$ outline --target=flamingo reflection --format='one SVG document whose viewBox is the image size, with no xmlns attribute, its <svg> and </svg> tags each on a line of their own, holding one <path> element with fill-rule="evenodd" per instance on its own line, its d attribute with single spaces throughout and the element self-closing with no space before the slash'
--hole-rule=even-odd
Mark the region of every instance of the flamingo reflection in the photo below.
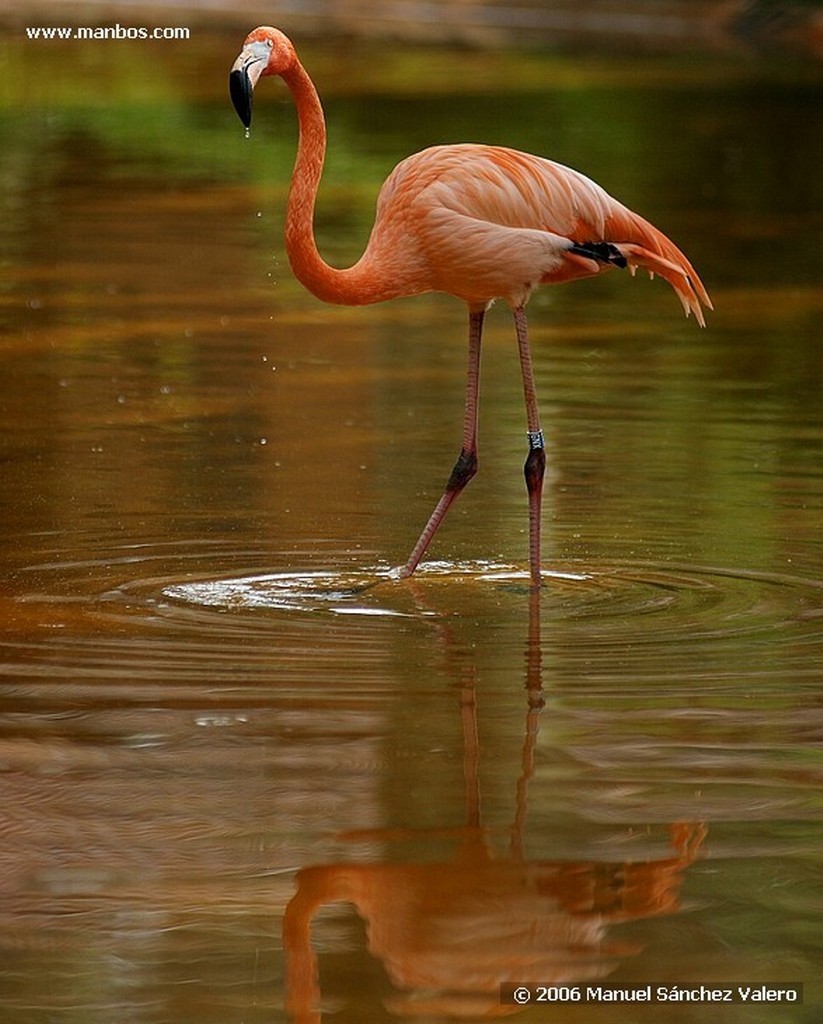
<svg viewBox="0 0 823 1024">
<path fill-rule="evenodd" d="M 317 956 L 311 942 L 311 920 L 322 907 L 341 902 L 352 904 L 367 926 L 369 952 L 381 962 L 395 992 L 385 1002 L 386 1009 L 395 1016 L 497 1017 L 518 1011 L 519 1007 L 500 1003 L 500 990 L 503 983 L 575 984 L 605 976 L 643 948 L 635 943 L 610 940 L 609 931 L 613 925 L 677 912 L 683 872 L 696 858 L 706 832 L 704 826 L 678 822 L 668 827 L 669 854 L 648 861 L 528 860 L 523 851 L 527 795 L 541 706 L 539 624 L 536 602 L 527 654 L 527 703 L 522 773 L 517 789 L 510 844 L 503 855 L 494 855 L 489 834 L 480 823 L 479 756 L 476 697 L 473 674 L 467 670 L 460 687 L 467 817 L 465 826 L 450 831 L 381 830 L 350 835 L 346 838 L 387 842 L 408 839 L 440 841 L 447 835 L 456 844 L 453 858 L 439 862 L 339 863 L 306 867 L 296 874 L 296 892 L 286 908 L 283 925 L 287 1008 L 295 1024 L 317 1024 L 321 1019 L 321 990 Z"/>
</svg>

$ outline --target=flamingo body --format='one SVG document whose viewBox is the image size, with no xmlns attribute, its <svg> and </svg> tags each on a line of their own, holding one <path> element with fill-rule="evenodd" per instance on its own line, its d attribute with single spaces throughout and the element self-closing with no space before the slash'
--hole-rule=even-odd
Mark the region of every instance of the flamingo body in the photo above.
<svg viewBox="0 0 823 1024">
<path fill-rule="evenodd" d="M 402 161 L 385 182 L 378 199 L 374 229 L 364 257 L 374 274 L 404 289 L 396 294 L 439 291 L 454 295 L 474 307 L 484 307 L 499 297 L 513 308 L 525 305 L 535 287 L 542 284 L 558 284 L 603 272 L 614 265 L 573 252 L 570 244 L 612 243 L 630 267 L 644 266 L 669 280 L 680 297 L 685 309 L 703 323 L 701 303 L 709 304 L 708 296 L 688 260 L 665 235 L 580 172 L 546 159 L 502 147 L 468 144 L 431 147 Z"/>
<path fill-rule="evenodd" d="M 279 30 L 264 25 L 250 33 L 230 73 L 230 89 L 235 108 L 246 126 L 250 125 L 253 88 L 263 75 L 280 75 L 291 91 L 298 114 L 300 135 L 286 213 L 286 247 L 295 276 L 317 297 L 331 303 L 361 305 L 432 291 L 448 293 L 467 303 L 470 316 L 468 379 L 462 448 L 443 495 L 400 575 L 411 575 L 455 497 L 476 472 L 477 388 L 483 313 L 495 299 L 504 299 L 514 312 L 526 401 L 529 448 L 526 471 L 530 513 L 530 563 L 533 586 L 540 586 L 540 505 L 545 456 L 539 423 L 524 310 L 532 291 L 539 285 L 561 283 L 601 273 L 614 267 L 643 268 L 668 280 L 686 311 L 704 326 L 703 306 L 712 307 L 707 293 L 687 258 L 663 233 L 580 172 L 546 159 L 499 146 L 463 144 L 430 147 L 405 159 L 392 171 L 379 192 L 374 223 L 364 254 L 351 268 L 333 268 L 319 256 L 314 237 L 314 210 L 326 149 L 325 120 L 318 95 L 290 40 Z"/>
</svg>

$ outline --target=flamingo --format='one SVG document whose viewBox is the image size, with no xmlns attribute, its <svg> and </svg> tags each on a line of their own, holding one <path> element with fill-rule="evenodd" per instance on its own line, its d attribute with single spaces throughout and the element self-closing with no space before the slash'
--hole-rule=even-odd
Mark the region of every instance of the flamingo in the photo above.
<svg viewBox="0 0 823 1024">
<path fill-rule="evenodd" d="M 660 230 L 616 200 L 587 176 L 553 161 L 500 146 L 472 144 L 438 145 L 401 160 L 385 181 L 378 196 L 374 224 L 363 255 L 348 269 L 333 268 L 320 257 L 314 237 L 314 211 L 326 148 L 325 118 L 317 91 L 288 37 L 274 27 L 260 26 L 248 35 L 229 75 L 230 96 L 247 133 L 251 124 L 253 90 L 262 76 L 280 76 L 290 90 L 298 115 L 299 139 L 286 210 L 285 241 L 292 272 L 311 293 L 330 304 L 361 305 L 434 291 L 448 293 L 466 302 L 468 309 L 468 367 L 461 449 L 444 490 L 405 564 L 393 571 L 400 578 L 413 574 L 452 504 L 477 471 L 478 388 L 482 329 L 485 313 L 497 298 L 505 301 L 513 313 L 526 407 L 528 452 L 524 468 L 528 495 L 530 584 L 533 591 L 541 586 L 541 512 L 545 449 L 536 396 L 525 307 L 537 285 L 562 283 L 620 267 L 635 272 L 639 266 L 668 280 L 688 314 L 704 327 L 703 307 L 713 308 L 707 292 L 687 258 Z"/>
</svg>

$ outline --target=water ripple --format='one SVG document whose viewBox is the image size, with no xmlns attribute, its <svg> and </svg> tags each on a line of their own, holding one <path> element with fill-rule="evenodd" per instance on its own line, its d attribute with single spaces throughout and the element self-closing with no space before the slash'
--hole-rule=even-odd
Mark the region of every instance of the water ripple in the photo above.
<svg viewBox="0 0 823 1024">
<path fill-rule="evenodd" d="M 823 622 L 823 581 L 794 575 L 704 566 L 627 563 L 593 567 L 573 564 L 543 573 L 543 603 L 546 618 L 577 623 L 581 631 L 591 629 L 593 639 L 608 643 L 630 632 L 634 642 L 656 644 L 682 640 L 684 633 L 696 640 L 770 632 L 790 624 Z M 177 607 L 186 605 L 225 611 L 292 612 L 324 611 L 339 615 L 410 616 L 454 612 L 484 591 L 517 597 L 528 592 L 528 574 L 515 566 L 483 562 L 457 564 L 425 562 L 411 581 L 397 581 L 390 570 L 379 568 L 356 571 L 287 572 L 171 583 L 161 588 L 162 597 Z M 447 594 L 455 600 L 450 608 Z"/>
<path fill-rule="evenodd" d="M 528 574 L 521 566 L 492 562 L 426 562 L 410 580 L 398 580 L 385 565 L 360 569 L 310 568 L 304 571 L 248 572 L 248 565 L 273 560 L 258 553 L 228 550 L 209 560 L 198 550 L 155 550 L 150 544 L 119 559 L 41 562 L 17 574 L 19 594 L 3 598 L 8 628 L 1 645 L 15 663 L 0 671 L 38 674 L 46 662 L 72 665 L 73 679 L 107 678 L 114 656 L 121 671 L 138 672 L 145 681 L 169 677 L 196 684 L 207 667 L 265 675 L 275 660 L 297 678 L 308 664 L 358 678 L 366 688 L 384 672 L 389 637 L 422 636 L 413 623 L 461 629 L 472 646 L 484 644 L 521 662 L 528 618 Z M 544 649 L 563 658 L 552 663 L 573 679 L 623 679 L 626 686 L 644 679 L 704 678 L 710 686 L 727 677 L 790 674 L 794 685 L 819 684 L 823 637 L 823 580 L 800 575 L 697 565 L 626 562 L 603 564 L 569 561 L 544 572 L 540 608 Z"/>
</svg>

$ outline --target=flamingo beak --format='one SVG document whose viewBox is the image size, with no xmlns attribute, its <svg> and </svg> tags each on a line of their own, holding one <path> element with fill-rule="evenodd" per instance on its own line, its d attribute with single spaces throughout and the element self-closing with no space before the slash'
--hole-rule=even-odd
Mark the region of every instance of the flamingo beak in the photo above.
<svg viewBox="0 0 823 1024">
<path fill-rule="evenodd" d="M 229 77 L 229 92 L 234 107 L 244 127 L 249 128 L 251 123 L 253 90 L 257 82 L 266 69 L 271 48 L 261 43 L 252 43 L 245 46 L 232 66 Z"/>
</svg>

